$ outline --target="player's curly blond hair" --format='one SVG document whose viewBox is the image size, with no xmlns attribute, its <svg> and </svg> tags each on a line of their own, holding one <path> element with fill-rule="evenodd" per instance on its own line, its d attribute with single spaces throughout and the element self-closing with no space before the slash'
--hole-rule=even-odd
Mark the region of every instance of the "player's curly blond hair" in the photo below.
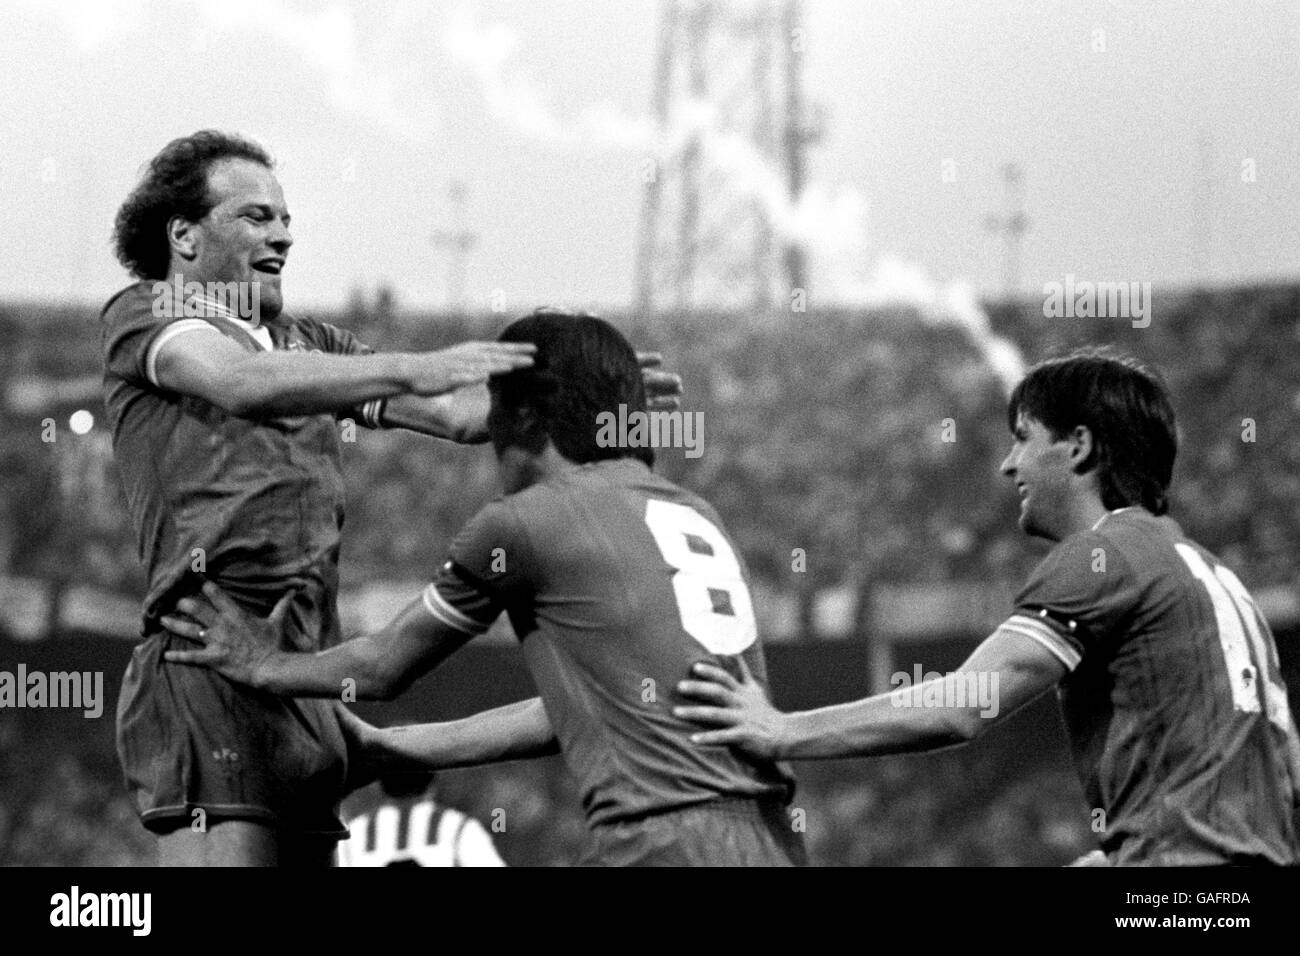
<svg viewBox="0 0 1300 956">
<path fill-rule="evenodd" d="M 190 221 L 199 221 L 209 212 L 213 204 L 208 193 L 207 175 L 212 163 L 222 159 L 242 157 L 273 169 L 274 162 L 270 154 L 258 144 L 239 135 L 213 130 L 202 130 L 187 136 L 172 140 L 150 161 L 142 178 L 118 210 L 115 220 L 113 240 L 117 258 L 136 278 L 158 280 L 167 278 L 170 252 L 166 229 L 171 217 L 181 216 Z"/>
</svg>

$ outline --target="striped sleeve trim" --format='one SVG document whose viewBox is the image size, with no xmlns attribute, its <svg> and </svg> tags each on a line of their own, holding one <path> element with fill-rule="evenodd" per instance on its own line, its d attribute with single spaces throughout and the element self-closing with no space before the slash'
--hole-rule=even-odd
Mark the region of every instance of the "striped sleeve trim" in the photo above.
<svg viewBox="0 0 1300 956">
<path fill-rule="evenodd" d="M 210 323 L 203 319 L 194 318 L 176 320 L 167 325 L 155 336 L 146 353 L 145 366 L 145 373 L 148 381 L 156 387 L 160 387 L 156 375 L 156 364 L 158 355 L 163 345 L 182 334 L 200 331 L 216 331 Z"/>
<path fill-rule="evenodd" d="M 379 398 L 365 402 L 360 409 L 362 421 L 368 428 L 379 429 L 383 427 L 382 418 L 387 399 Z"/>
<path fill-rule="evenodd" d="M 1082 660 L 1078 651 L 1049 627 L 1038 619 L 1021 614 L 1015 614 L 1002 623 L 998 629 L 1026 636 L 1042 645 L 1061 661 L 1068 671 L 1074 671 Z"/>
<path fill-rule="evenodd" d="M 486 632 L 491 625 L 474 620 L 450 604 L 440 593 L 435 584 L 431 583 L 424 590 L 422 596 L 424 605 L 430 614 L 445 624 L 464 633 L 476 635 Z"/>
</svg>

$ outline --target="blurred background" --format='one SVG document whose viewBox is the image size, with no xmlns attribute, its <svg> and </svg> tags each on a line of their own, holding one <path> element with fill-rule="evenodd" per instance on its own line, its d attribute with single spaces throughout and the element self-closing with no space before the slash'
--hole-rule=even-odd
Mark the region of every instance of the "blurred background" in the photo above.
<svg viewBox="0 0 1300 956">
<path fill-rule="evenodd" d="M 105 712 L 0 709 L 0 865 L 150 863 L 149 842 L 126 797 L 112 741 L 116 689 L 138 631 L 143 575 L 115 473 L 100 400 L 98 307 L 127 281 L 108 244 L 113 214 L 147 160 L 169 139 L 209 126 L 246 132 L 276 152 L 297 239 L 284 280 L 287 307 L 351 329 L 379 349 L 418 349 L 494 334 L 537 304 L 596 309 L 684 376 L 687 410 L 704 413 L 703 455 L 660 451 L 659 469 L 715 504 L 749 565 L 777 703 L 791 708 L 833 703 L 887 686 L 891 673 L 952 668 L 1000 621 L 1043 548 L 1016 530 L 1017 497 L 995 470 L 1008 449 L 1005 394 L 1028 363 L 1082 343 L 1111 343 L 1157 366 L 1171 384 L 1182 436 L 1171 514 L 1240 576 L 1272 621 L 1293 698 L 1300 683 L 1300 272 L 1296 265 L 1300 139 L 1294 76 L 1300 13 L 1285 2 L 1189 8 L 1181 3 L 710 2 L 400 3 L 0 2 L 0 179 L 7 206 L 0 242 L 0 669 L 103 671 Z M 1092 847 L 1089 817 L 1052 700 L 1042 701 L 967 749 L 931 755 L 797 765 L 813 861 L 828 865 L 1061 864 Z M 343 447 L 350 500 L 344 535 L 342 607 L 350 630 L 380 625 L 429 578 L 458 527 L 497 492 L 491 453 L 397 433 L 363 433 Z M 505 810 L 497 848 L 509 864 L 560 864 L 574 859 L 583 828 L 576 795 L 559 759 L 440 775 L 439 798 L 486 822 Z M 376 721 L 451 718 L 531 694 L 516 646 L 503 627 L 468 647 L 396 704 L 361 708 Z M 1149 314 L 1060 316 L 1050 308 L 1052 287 L 1089 282 L 1142 289 Z"/>
</svg>

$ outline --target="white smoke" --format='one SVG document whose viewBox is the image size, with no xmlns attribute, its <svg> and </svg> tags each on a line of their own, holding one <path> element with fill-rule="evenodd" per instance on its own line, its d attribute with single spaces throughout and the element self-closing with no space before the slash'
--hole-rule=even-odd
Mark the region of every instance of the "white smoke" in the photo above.
<svg viewBox="0 0 1300 956">
<path fill-rule="evenodd" d="M 429 77 L 425 68 L 415 67 L 423 60 L 421 34 L 428 35 L 434 26 L 425 13 L 404 4 L 385 5 L 375 17 L 358 18 L 355 8 L 335 2 L 303 9 L 280 0 L 194 0 L 201 21 L 197 38 L 201 53 L 216 50 L 230 36 L 246 36 L 250 25 L 255 25 L 258 38 L 266 37 L 295 52 L 304 64 L 323 80 L 326 93 L 337 108 L 364 118 L 397 135 L 411 139 L 423 139 L 440 128 L 437 110 L 429 101 Z"/>
<path fill-rule="evenodd" d="M 817 302 L 831 305 L 876 307 L 902 304 L 916 309 L 926 322 L 961 326 L 1008 392 L 1024 372 L 1024 360 L 1016 345 L 995 334 L 969 283 L 938 283 L 921 267 L 887 255 L 870 263 L 866 200 L 858 190 L 810 183 L 797 201 L 792 203 L 783 173 L 747 137 L 719 128 L 715 111 L 711 104 L 687 99 L 674 104 L 665 129 L 648 117 L 630 116 L 607 103 L 588 107 L 569 120 L 556 114 L 540 88 L 513 62 L 521 41 L 504 26 L 482 26 L 471 13 L 461 11 L 443 34 L 445 52 L 476 81 L 491 115 L 515 131 L 549 143 L 586 149 L 611 148 L 643 152 L 661 159 L 677 154 L 688 140 L 698 141 L 704 162 L 721 177 L 730 194 L 759 201 L 777 238 L 797 243 L 806 250 L 816 282 Z"/>
<path fill-rule="evenodd" d="M 515 32 L 503 24 L 482 25 L 468 9 L 455 12 L 441 31 L 442 48 L 452 62 L 474 80 L 490 115 L 504 125 L 531 138 L 562 146 L 611 148 L 642 150 L 650 148 L 656 140 L 655 124 L 647 118 L 628 116 L 609 104 L 599 103 L 585 108 L 572 118 L 562 118 L 556 114 L 542 88 L 516 67 L 513 62 L 522 44 Z"/>
<path fill-rule="evenodd" d="M 792 204 L 782 171 L 746 137 L 723 128 L 712 104 L 687 99 L 674 104 L 665 129 L 647 114 L 635 115 L 599 99 L 567 116 L 555 109 L 551 96 L 518 65 L 524 42 L 507 24 L 485 23 L 467 7 L 447 15 L 423 4 L 385 4 L 366 16 L 356 6 L 335 1 L 304 6 L 285 0 L 193 0 L 188 10 L 196 12 L 190 52 L 213 57 L 229 42 L 268 38 L 297 54 L 303 64 L 320 78 L 327 96 L 339 108 L 404 138 L 428 141 L 442 123 L 432 95 L 452 75 L 468 79 L 490 117 L 517 134 L 558 148 L 615 150 L 663 160 L 679 153 L 688 141 L 699 142 L 703 162 L 731 195 L 759 202 L 778 240 L 798 243 L 807 253 L 818 303 L 845 306 L 911 305 L 927 320 L 963 326 L 1002 380 L 1019 377 L 1024 366 L 1014 345 L 994 335 L 969 285 L 936 283 L 922 268 L 888 257 L 873 257 L 869 242 L 867 206 L 861 191 L 813 181 Z M 104 45 L 158 12 L 133 0 L 72 0 L 52 6 L 77 45 L 87 49 Z"/>
<path fill-rule="evenodd" d="M 1025 373 L 1024 357 L 1016 345 L 993 332 L 987 314 L 980 305 L 973 288 L 966 282 L 937 283 L 919 266 L 894 257 L 884 256 L 878 260 L 868 280 L 862 284 L 851 278 L 841 280 L 841 291 L 847 294 L 848 303 L 870 306 L 905 305 L 914 307 L 926 322 L 955 325 L 963 328 L 1008 393 Z"/>
<path fill-rule="evenodd" d="M 140 0 L 68 0 L 55 4 L 42 3 L 37 0 L 28 0 L 24 5 L 34 13 L 52 14 L 60 20 L 73 45 L 82 53 L 91 53 L 112 44 L 130 32 L 140 16 L 142 4 Z"/>
</svg>

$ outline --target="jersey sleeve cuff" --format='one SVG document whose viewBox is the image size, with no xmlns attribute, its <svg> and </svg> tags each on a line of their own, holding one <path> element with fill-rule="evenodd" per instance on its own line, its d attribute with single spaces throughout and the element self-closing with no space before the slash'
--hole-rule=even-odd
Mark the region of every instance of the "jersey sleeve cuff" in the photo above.
<svg viewBox="0 0 1300 956">
<path fill-rule="evenodd" d="M 1081 654 L 1076 648 L 1040 619 L 1024 613 L 1018 613 L 1013 615 L 1000 625 L 999 630 L 1015 633 L 1029 638 L 1037 642 L 1058 658 L 1068 671 L 1073 672 L 1081 661 Z"/>
<path fill-rule="evenodd" d="M 156 387 L 160 387 L 156 373 L 156 362 L 161 349 L 166 343 L 183 334 L 199 331 L 216 331 L 206 320 L 197 318 L 177 319 L 167 325 L 155 335 L 147 350 L 144 369 L 147 380 Z"/>
<path fill-rule="evenodd" d="M 441 594 L 434 583 L 429 583 L 422 593 L 423 604 L 430 614 L 444 624 L 463 633 L 478 635 L 487 631 L 491 623 L 483 623 L 468 616 L 448 602 Z"/>
<path fill-rule="evenodd" d="M 366 401 L 359 409 L 363 424 L 372 429 L 383 429 L 383 416 L 387 401 L 384 397 Z"/>
</svg>

